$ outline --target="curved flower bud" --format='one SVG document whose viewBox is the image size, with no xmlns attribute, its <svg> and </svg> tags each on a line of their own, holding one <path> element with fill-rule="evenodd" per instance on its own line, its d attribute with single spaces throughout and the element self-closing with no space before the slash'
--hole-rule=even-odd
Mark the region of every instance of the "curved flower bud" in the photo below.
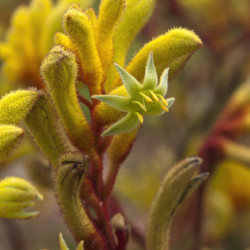
<svg viewBox="0 0 250 250">
<path fill-rule="evenodd" d="M 103 241 L 103 237 L 96 227 L 92 220 L 89 216 L 85 208 L 82 203 L 80 196 L 80 189 L 83 182 L 86 177 L 87 170 L 88 160 L 86 156 L 79 152 L 67 152 L 61 156 L 60 161 L 61 162 L 60 166 L 57 170 L 55 177 L 55 190 L 57 198 L 58 203 L 60 207 L 65 220 L 71 232 L 77 241 L 85 240 L 83 241 L 87 249 L 94 249 L 98 250 L 102 249 L 106 249 Z"/>
<path fill-rule="evenodd" d="M 5 95 L 0 101 L 0 124 L 17 124 L 23 120 L 27 115 L 33 106 L 38 97 L 39 96 L 37 91 L 35 90 L 18 90 L 16 91 L 15 91 Z"/>
<path fill-rule="evenodd" d="M 31 208 L 35 206 L 37 200 L 43 200 L 43 196 L 39 193 L 35 187 L 28 182 L 20 178 L 16 177 L 8 177 L 0 182 L 0 217 L 4 218 L 19 219 L 27 219 L 32 218 L 38 215 L 40 213 L 37 211 L 24 211 L 24 209 Z"/>
<path fill-rule="evenodd" d="M 161 184 L 158 190 L 150 208 L 149 218 L 147 225 L 147 231 L 146 244 L 148 250 L 161 250 L 168 249 L 169 239 L 169 234 L 172 220 L 177 210 L 185 199 L 208 177 L 208 173 L 195 174 L 195 172 L 199 166 L 202 162 L 201 158 L 197 157 L 189 157 L 175 165 L 167 174 Z"/>
<path fill-rule="evenodd" d="M 168 68 L 164 71 L 161 77 L 159 85 L 157 87 L 158 78 L 154 64 L 153 57 L 153 53 L 150 53 L 147 64 L 146 69 L 144 80 L 142 84 L 135 79 L 132 75 L 122 68 L 117 64 L 115 64 L 128 95 L 127 97 L 114 95 L 97 95 L 91 96 L 123 112 L 127 112 L 126 116 L 111 126 L 105 131 L 104 131 L 103 135 L 109 135 L 127 132 L 132 130 L 138 127 L 143 121 L 143 115 L 160 115 L 166 112 L 168 112 L 170 107 L 174 102 L 174 98 L 166 99 L 163 97 L 167 94 L 168 78 Z"/>
<path fill-rule="evenodd" d="M 19 143 L 24 133 L 22 129 L 18 127 L 11 125 L 0 125 L 0 162 L 2 162 L 16 145 Z"/>
<path fill-rule="evenodd" d="M 75 83 L 77 75 L 77 65 L 75 57 L 71 52 L 65 50 L 60 46 L 54 46 L 50 52 L 44 60 L 41 66 L 41 73 L 48 89 L 56 106 L 64 124 L 67 133 L 71 141 L 74 145 L 82 150 L 87 151 L 93 143 L 93 135 L 87 120 L 82 112 L 80 105 L 78 102 Z M 86 138 L 83 140 L 79 140 L 79 138 Z"/>
<path fill-rule="evenodd" d="M 101 83 L 103 75 L 102 67 L 100 59 L 96 45 L 95 36 L 90 18 L 83 12 L 79 9 L 76 9 L 74 4 L 69 9 L 64 16 L 63 23 L 64 29 L 71 39 L 75 45 L 77 49 L 83 76 L 83 81 L 89 86 L 91 93 L 101 93 Z"/>
</svg>

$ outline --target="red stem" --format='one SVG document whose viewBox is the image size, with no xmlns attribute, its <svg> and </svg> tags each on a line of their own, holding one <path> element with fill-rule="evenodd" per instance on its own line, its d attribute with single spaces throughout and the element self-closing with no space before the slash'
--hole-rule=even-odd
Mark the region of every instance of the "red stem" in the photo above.
<svg viewBox="0 0 250 250">
<path fill-rule="evenodd" d="M 85 98 L 79 93 L 77 93 L 77 96 L 80 102 L 87 106 L 89 109 L 90 110 L 94 109 L 93 108 L 93 104 Z"/>
</svg>

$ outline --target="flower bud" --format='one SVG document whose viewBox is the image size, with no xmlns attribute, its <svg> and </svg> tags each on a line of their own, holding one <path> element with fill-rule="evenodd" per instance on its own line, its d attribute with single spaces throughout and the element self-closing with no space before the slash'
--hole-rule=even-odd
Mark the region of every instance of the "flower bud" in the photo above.
<svg viewBox="0 0 250 250">
<path fill-rule="evenodd" d="M 19 219 L 29 219 L 35 217 L 40 213 L 37 211 L 24 211 L 27 209 L 33 208 L 38 200 L 43 200 L 43 196 L 39 193 L 35 187 L 28 182 L 20 178 L 16 177 L 10 177 L 3 179 L 0 183 L 0 217 L 4 218 Z"/>
<path fill-rule="evenodd" d="M 0 125 L 0 162 L 2 162 L 8 155 L 12 150 L 20 141 L 24 133 L 22 129 L 18 127 L 11 125 Z"/>
<path fill-rule="evenodd" d="M 12 92 L 3 96 L 1 100 L 0 101 L 0 124 L 17 124 L 21 122 L 27 115 L 33 106 L 38 97 L 38 92 L 35 90 L 18 90 L 13 92 Z"/>
</svg>

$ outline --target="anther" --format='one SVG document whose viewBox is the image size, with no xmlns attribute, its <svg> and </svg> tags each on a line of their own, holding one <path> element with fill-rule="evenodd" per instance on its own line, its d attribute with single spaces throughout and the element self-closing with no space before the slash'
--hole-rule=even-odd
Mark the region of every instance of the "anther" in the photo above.
<svg viewBox="0 0 250 250">
<path fill-rule="evenodd" d="M 167 102 L 162 96 L 158 94 L 157 96 L 159 97 L 164 105 L 168 107 L 168 103 Z"/>
<path fill-rule="evenodd" d="M 168 108 L 162 103 L 161 102 L 161 107 L 165 112 L 169 112 Z"/>
<path fill-rule="evenodd" d="M 135 113 L 136 115 L 141 124 L 143 123 L 143 117 L 140 113 L 136 112 Z"/>
<path fill-rule="evenodd" d="M 136 104 L 137 105 L 145 112 L 147 112 L 147 110 L 145 106 L 141 103 L 138 101 L 132 101 L 132 104 Z"/>
<path fill-rule="evenodd" d="M 143 93 L 141 92 L 138 93 L 148 102 L 153 103 L 153 100 L 149 97 Z"/>
<path fill-rule="evenodd" d="M 149 90 L 150 93 L 153 98 L 156 102 L 159 102 L 159 99 L 155 93 L 151 90 Z"/>
</svg>

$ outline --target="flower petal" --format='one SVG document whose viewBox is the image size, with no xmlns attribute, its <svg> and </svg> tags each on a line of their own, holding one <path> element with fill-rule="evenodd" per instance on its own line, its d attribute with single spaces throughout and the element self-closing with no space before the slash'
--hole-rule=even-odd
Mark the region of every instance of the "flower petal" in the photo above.
<svg viewBox="0 0 250 250">
<path fill-rule="evenodd" d="M 131 110 L 130 105 L 130 98 L 116 95 L 93 95 L 92 98 L 99 100 L 121 111 L 127 112 Z"/>
<path fill-rule="evenodd" d="M 163 96 L 163 98 L 166 94 L 168 89 L 168 78 L 169 68 L 166 68 L 162 74 L 160 80 L 160 82 L 158 86 L 155 90 L 154 92 L 157 94 L 159 94 Z"/>
<path fill-rule="evenodd" d="M 140 125 L 140 122 L 137 116 L 131 112 L 130 112 L 123 118 L 111 126 L 106 130 L 104 131 L 102 135 L 104 136 L 116 134 L 121 133 L 128 132 L 134 129 Z"/>
<path fill-rule="evenodd" d="M 166 100 L 168 104 L 168 108 L 172 108 L 171 107 L 174 103 L 175 102 L 175 98 L 173 97 L 165 99 Z"/>
<path fill-rule="evenodd" d="M 115 65 L 117 69 L 123 83 L 129 95 L 132 96 L 137 93 L 137 92 L 141 90 L 142 87 L 140 83 L 130 74 L 125 70 L 119 66 L 119 65 L 115 63 Z"/>
<path fill-rule="evenodd" d="M 157 85 L 158 82 L 158 78 L 156 70 L 154 63 L 153 56 L 153 52 L 150 52 L 147 63 L 146 68 L 144 80 L 143 85 L 143 89 L 155 89 Z"/>
</svg>

